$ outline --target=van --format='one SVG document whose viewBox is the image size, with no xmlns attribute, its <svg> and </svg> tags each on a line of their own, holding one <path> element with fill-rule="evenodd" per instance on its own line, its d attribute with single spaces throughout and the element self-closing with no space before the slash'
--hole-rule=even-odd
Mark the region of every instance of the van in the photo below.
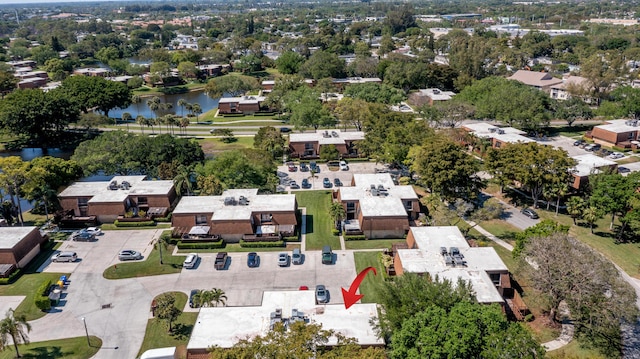
<svg viewBox="0 0 640 359">
<path fill-rule="evenodd" d="M 61 252 L 56 254 L 51 258 L 52 262 L 74 262 L 77 260 L 77 256 L 76 252 L 67 251 L 65 252 Z"/>
<path fill-rule="evenodd" d="M 332 264 L 333 262 L 333 254 L 330 247 L 331 246 L 325 245 L 322 250 L 322 264 Z"/>
<path fill-rule="evenodd" d="M 294 248 L 292 254 L 292 262 L 294 265 L 298 265 L 302 264 L 302 257 L 301 252 L 299 248 Z"/>
</svg>

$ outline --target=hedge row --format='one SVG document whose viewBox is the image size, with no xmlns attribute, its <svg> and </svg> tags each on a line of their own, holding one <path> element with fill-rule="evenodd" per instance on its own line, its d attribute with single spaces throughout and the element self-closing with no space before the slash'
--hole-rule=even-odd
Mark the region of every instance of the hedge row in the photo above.
<svg viewBox="0 0 640 359">
<path fill-rule="evenodd" d="M 220 240 L 215 242 L 197 243 L 183 243 L 182 241 L 178 241 L 177 245 L 178 249 L 182 250 L 183 249 L 217 249 L 224 248 L 225 244 L 223 240 Z"/>
<path fill-rule="evenodd" d="M 49 279 L 48 281 L 42 283 L 38 289 L 36 295 L 34 299 L 34 303 L 36 307 L 43 311 L 49 310 L 51 307 L 51 301 L 47 295 L 50 287 L 51 287 L 52 283 Z"/>
<path fill-rule="evenodd" d="M 344 238 L 346 241 L 355 240 L 364 240 L 366 239 L 365 235 L 351 235 L 347 236 L 344 236 Z"/>
<path fill-rule="evenodd" d="M 18 279 L 18 278 L 21 274 L 21 269 L 16 269 L 9 277 L 5 278 L 0 278 L 0 285 L 5 285 L 13 283 L 14 281 Z"/>
<path fill-rule="evenodd" d="M 339 236 L 340 232 L 340 230 L 333 228 L 332 230 L 332 234 L 335 236 Z"/>
<path fill-rule="evenodd" d="M 172 213 L 170 213 L 165 217 L 156 217 L 155 216 L 154 221 L 159 222 L 171 222 Z"/>
<path fill-rule="evenodd" d="M 300 241 L 300 238 L 297 236 L 289 236 L 287 237 L 283 237 L 283 241 L 288 242 L 296 242 Z"/>
<path fill-rule="evenodd" d="M 280 247 L 284 247 L 286 242 L 282 241 L 258 242 L 246 242 L 243 240 L 240 241 L 240 246 L 244 248 L 259 248 Z"/>
<path fill-rule="evenodd" d="M 120 222 L 117 220 L 113 224 L 117 227 L 142 227 L 155 226 L 155 222 L 152 220 L 148 221 L 134 222 Z"/>
</svg>

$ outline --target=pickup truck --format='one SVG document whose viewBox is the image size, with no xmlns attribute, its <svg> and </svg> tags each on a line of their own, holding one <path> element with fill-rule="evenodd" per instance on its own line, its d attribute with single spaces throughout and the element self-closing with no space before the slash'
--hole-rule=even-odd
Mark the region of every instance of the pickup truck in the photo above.
<svg viewBox="0 0 640 359">
<path fill-rule="evenodd" d="M 228 252 L 220 252 L 218 253 L 217 253 L 214 266 L 216 270 L 221 270 L 225 268 L 228 254 L 226 253 Z"/>
</svg>

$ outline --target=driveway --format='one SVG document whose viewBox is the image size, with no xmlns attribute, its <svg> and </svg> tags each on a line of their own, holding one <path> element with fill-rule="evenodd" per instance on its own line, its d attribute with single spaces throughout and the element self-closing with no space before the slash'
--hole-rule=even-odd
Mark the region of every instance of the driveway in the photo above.
<svg viewBox="0 0 640 359">
<path fill-rule="evenodd" d="M 341 287 L 347 288 L 356 275 L 353 251 L 334 251 L 335 263 L 331 265 L 322 265 L 320 251 L 305 251 L 303 265 L 277 266 L 277 252 L 260 252 L 260 268 L 249 268 L 246 264 L 246 253 L 231 253 L 225 270 L 214 270 L 215 253 L 203 253 L 196 268 L 183 270 L 175 274 L 117 280 L 108 280 L 101 277 L 104 269 L 114 263 L 118 263 L 117 252 L 123 248 L 138 250 L 147 255 L 151 249 L 151 243 L 161 234 L 161 230 L 138 230 L 134 231 L 108 231 L 95 242 L 65 242 L 60 250 L 75 250 L 82 260 L 76 263 L 49 263 L 42 266 L 45 271 L 67 271 L 71 273 L 70 282 L 58 307 L 51 313 L 31 323 L 33 328 L 29 336 L 32 342 L 80 336 L 85 336 L 83 318 L 90 334 L 100 337 L 103 341 L 103 347 L 94 358 L 135 358 L 144 338 L 145 329 L 150 315 L 150 306 L 154 296 L 169 291 L 181 291 L 188 295 L 192 289 L 203 289 L 220 288 L 226 292 L 228 306 L 261 305 L 263 290 L 296 290 L 304 284 L 311 290 L 318 284 L 326 285 L 331 295 L 331 303 L 342 303 Z"/>
<path fill-rule="evenodd" d="M 360 173 L 364 174 L 369 173 L 375 173 L 375 167 L 382 168 L 381 164 L 376 165 L 374 162 L 356 162 L 352 163 L 349 163 L 349 171 L 331 171 L 326 164 L 319 164 L 320 172 L 316 173 L 316 177 L 312 179 L 309 171 L 303 172 L 298 169 L 296 172 L 289 172 L 287 165 L 282 165 L 278 167 L 278 174 L 281 180 L 281 186 L 286 190 L 291 190 L 288 185 L 291 180 L 295 181 L 300 186 L 303 179 L 308 179 L 312 187 L 308 190 L 313 190 L 324 189 L 323 184 L 323 178 L 327 177 L 331 181 L 332 189 L 336 189 L 333 185 L 335 178 L 339 178 L 343 185 L 344 186 L 350 186 L 354 173 Z"/>
</svg>

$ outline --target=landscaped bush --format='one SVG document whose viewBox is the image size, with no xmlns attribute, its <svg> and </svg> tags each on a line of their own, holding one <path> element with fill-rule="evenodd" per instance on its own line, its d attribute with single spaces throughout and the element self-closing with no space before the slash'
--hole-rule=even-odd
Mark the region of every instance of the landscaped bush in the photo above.
<svg viewBox="0 0 640 359">
<path fill-rule="evenodd" d="M 117 227 L 138 227 L 155 226 L 155 222 L 151 220 L 147 221 L 133 222 L 121 222 L 117 220 L 113 224 Z"/>
<path fill-rule="evenodd" d="M 0 285 L 6 285 L 15 282 L 21 274 L 21 269 L 16 269 L 9 277 L 5 278 L 0 278 Z"/>
<path fill-rule="evenodd" d="M 242 117 L 245 115 L 241 113 L 236 113 L 234 114 L 220 114 L 224 117 Z"/>
<path fill-rule="evenodd" d="M 620 152 L 625 152 L 626 150 L 626 149 L 614 146 L 613 145 L 612 150 Z"/>
<path fill-rule="evenodd" d="M 43 311 L 51 309 L 51 303 L 48 297 L 48 293 L 52 283 L 49 279 L 48 281 L 44 282 L 39 286 L 34 299 L 34 303 L 36 307 Z"/>
<path fill-rule="evenodd" d="M 344 236 L 344 239 L 348 241 L 353 240 L 364 240 L 366 239 L 365 235 L 347 235 L 349 236 Z"/>
<path fill-rule="evenodd" d="M 172 214 L 173 213 L 169 213 L 166 217 L 156 217 L 155 216 L 154 221 L 159 222 L 164 222 L 162 223 L 171 222 Z"/>
<path fill-rule="evenodd" d="M 332 234 L 335 236 L 339 236 L 340 232 L 340 230 L 333 228 L 332 230 Z"/>
<path fill-rule="evenodd" d="M 262 242 L 246 242 L 242 240 L 240 242 L 240 246 L 244 248 L 261 248 L 278 247 L 282 247 L 286 246 L 284 241 Z"/>
<path fill-rule="evenodd" d="M 225 244 L 223 240 L 220 240 L 215 242 L 197 243 L 183 243 L 182 241 L 178 241 L 177 245 L 178 249 L 182 250 L 185 249 L 217 249 L 224 248 Z"/>
<path fill-rule="evenodd" d="M 283 237 L 283 241 L 288 242 L 295 242 L 300 241 L 300 238 L 297 236 L 290 236 L 286 237 Z"/>
</svg>

